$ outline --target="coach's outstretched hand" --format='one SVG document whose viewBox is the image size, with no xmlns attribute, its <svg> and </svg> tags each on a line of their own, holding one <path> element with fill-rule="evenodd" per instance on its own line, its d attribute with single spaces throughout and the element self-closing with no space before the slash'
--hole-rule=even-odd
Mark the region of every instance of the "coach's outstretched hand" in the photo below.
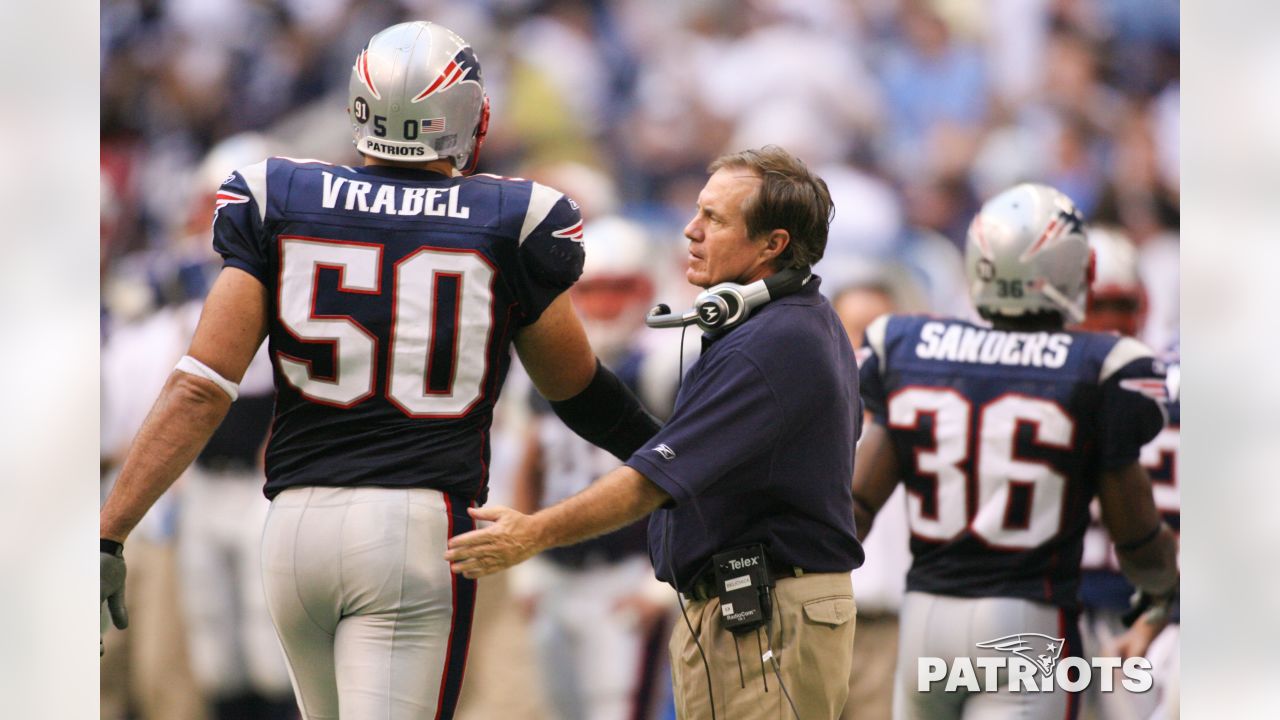
<svg viewBox="0 0 1280 720">
<path fill-rule="evenodd" d="M 100 602 L 106 603 L 113 625 L 119 629 L 125 629 L 128 624 L 128 616 L 124 599 L 124 590 L 126 567 L 121 544 L 103 540 L 101 545 L 100 556 Z M 100 637 L 100 656 L 105 652 Z M 105 632 L 105 627 L 101 629 Z"/>
<path fill-rule="evenodd" d="M 450 539 L 445 557 L 454 573 L 473 579 L 501 571 L 525 560 L 543 549 L 538 545 L 533 523 L 529 516 L 507 507 L 494 506 L 483 508 L 469 508 L 468 512 L 476 520 L 493 521 L 493 525 L 456 536 Z"/>
</svg>

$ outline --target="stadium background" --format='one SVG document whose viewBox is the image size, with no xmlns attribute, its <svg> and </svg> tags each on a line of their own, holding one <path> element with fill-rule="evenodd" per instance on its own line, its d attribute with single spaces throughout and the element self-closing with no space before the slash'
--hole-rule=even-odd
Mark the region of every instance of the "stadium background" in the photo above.
<svg viewBox="0 0 1280 720">
<path fill-rule="evenodd" d="M 405 19 L 433 19 L 461 33 L 476 49 L 495 111 L 480 170 L 543 179 L 577 197 L 588 216 L 622 215 L 641 223 L 663 250 L 653 261 L 662 298 L 676 305 L 683 296 L 681 226 L 690 213 L 708 161 L 725 151 L 775 142 L 796 153 L 829 181 L 837 209 L 826 257 L 816 268 L 830 291 L 861 282 L 885 285 L 905 308 L 945 314 L 969 314 L 959 263 L 965 228 L 982 199 L 1020 179 L 1042 179 L 1072 195 L 1091 222 L 1118 225 L 1137 243 L 1152 305 L 1144 339 L 1158 348 L 1174 338 L 1178 328 L 1179 132 L 1179 24 L 1177 3 L 1130 0 L 859 0 L 645 3 L 638 0 L 374 3 L 357 0 L 242 0 L 212 4 L 189 0 L 108 0 L 101 5 L 101 259 L 103 343 L 120 331 L 200 292 L 199 272 L 208 262 L 207 215 L 220 174 L 210 180 L 206 154 L 225 140 L 249 131 L 268 153 L 356 164 L 344 107 L 351 60 L 373 31 Z M 477 626 L 461 717 L 536 717 L 538 700 L 517 614 L 501 611 L 502 579 L 480 592 L 493 600 Z M 494 468 L 495 501 L 503 502 L 503 476 Z M 104 442 L 104 467 L 114 459 Z"/>
</svg>

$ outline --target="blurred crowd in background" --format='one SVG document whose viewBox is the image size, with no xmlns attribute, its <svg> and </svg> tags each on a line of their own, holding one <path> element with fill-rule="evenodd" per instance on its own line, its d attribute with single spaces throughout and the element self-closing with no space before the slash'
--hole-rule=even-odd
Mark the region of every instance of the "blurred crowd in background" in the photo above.
<svg viewBox="0 0 1280 720">
<path fill-rule="evenodd" d="M 209 245 L 214 190 L 231 170 L 274 154 L 357 165 L 345 106 L 352 60 L 372 33 L 404 19 L 432 19 L 463 35 L 476 50 L 494 112 L 479 171 L 537 179 L 577 198 L 587 222 L 588 257 L 601 256 L 597 289 L 619 296 L 598 305 L 594 339 L 607 345 L 641 332 L 646 346 L 676 348 L 676 334 L 638 330 L 644 310 L 658 299 L 677 307 L 694 294 L 684 283 L 682 226 L 690 217 L 709 162 L 723 152 L 777 143 L 801 158 L 830 185 L 836 211 L 824 260 L 815 267 L 829 296 L 849 302 L 845 318 L 854 341 L 875 312 L 889 310 L 972 316 L 961 263 L 967 224 L 983 200 L 1020 180 L 1045 181 L 1072 197 L 1090 222 L 1126 237 L 1146 291 L 1146 319 L 1139 336 L 1158 351 L 1176 340 L 1178 324 L 1179 140 L 1179 9 L 1176 0 L 695 0 L 655 3 L 642 0 L 401 0 L 103 0 L 101 7 L 101 248 L 103 343 L 103 468 L 106 481 L 190 332 L 193 311 L 219 265 Z M 500 578 L 483 586 L 477 635 L 460 717 L 551 717 L 531 678 L 528 687 L 506 680 L 529 622 L 500 599 L 521 591 Z M 185 642 L 160 659 L 116 663 L 131 690 L 111 699 L 104 681 L 103 718 L 218 716 L 209 690 L 186 685 L 195 699 L 187 709 L 154 715 L 158 695 L 179 693 Z M 498 426 L 510 440 L 494 443 L 493 501 L 511 503 L 533 414 L 518 383 L 508 387 Z M 158 505 L 140 536 L 160 550 L 150 570 L 129 570 L 154 577 L 157 597 L 179 594 L 180 555 L 164 550 L 182 534 L 176 502 Z M 856 572 L 860 610 L 893 612 L 893 597 L 864 604 Z M 173 598 L 173 636 L 183 635 L 183 603 Z M 131 603 L 135 620 L 148 611 Z"/>
</svg>

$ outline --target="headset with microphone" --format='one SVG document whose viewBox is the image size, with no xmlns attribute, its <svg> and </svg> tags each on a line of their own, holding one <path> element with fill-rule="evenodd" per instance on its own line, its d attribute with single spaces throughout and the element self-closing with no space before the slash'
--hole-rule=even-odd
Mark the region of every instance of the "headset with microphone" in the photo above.
<svg viewBox="0 0 1280 720">
<path fill-rule="evenodd" d="M 754 309 L 773 300 L 798 291 L 813 276 L 808 268 L 802 269 L 787 268 L 763 279 L 745 285 L 729 282 L 720 283 L 705 290 L 697 296 L 692 309 L 681 314 L 673 313 L 667 304 L 659 304 L 652 308 L 644 320 L 651 328 L 672 328 L 696 324 L 708 333 L 718 333 L 726 331 L 746 321 Z"/>
</svg>

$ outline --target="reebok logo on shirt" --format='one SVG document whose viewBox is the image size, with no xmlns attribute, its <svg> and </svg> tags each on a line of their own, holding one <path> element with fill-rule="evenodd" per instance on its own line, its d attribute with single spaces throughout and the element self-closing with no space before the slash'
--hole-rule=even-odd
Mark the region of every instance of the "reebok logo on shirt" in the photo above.
<svg viewBox="0 0 1280 720">
<path fill-rule="evenodd" d="M 651 449 L 659 454 L 665 460 L 670 461 L 675 459 L 676 455 L 675 451 L 665 444 L 661 444 Z"/>
</svg>

